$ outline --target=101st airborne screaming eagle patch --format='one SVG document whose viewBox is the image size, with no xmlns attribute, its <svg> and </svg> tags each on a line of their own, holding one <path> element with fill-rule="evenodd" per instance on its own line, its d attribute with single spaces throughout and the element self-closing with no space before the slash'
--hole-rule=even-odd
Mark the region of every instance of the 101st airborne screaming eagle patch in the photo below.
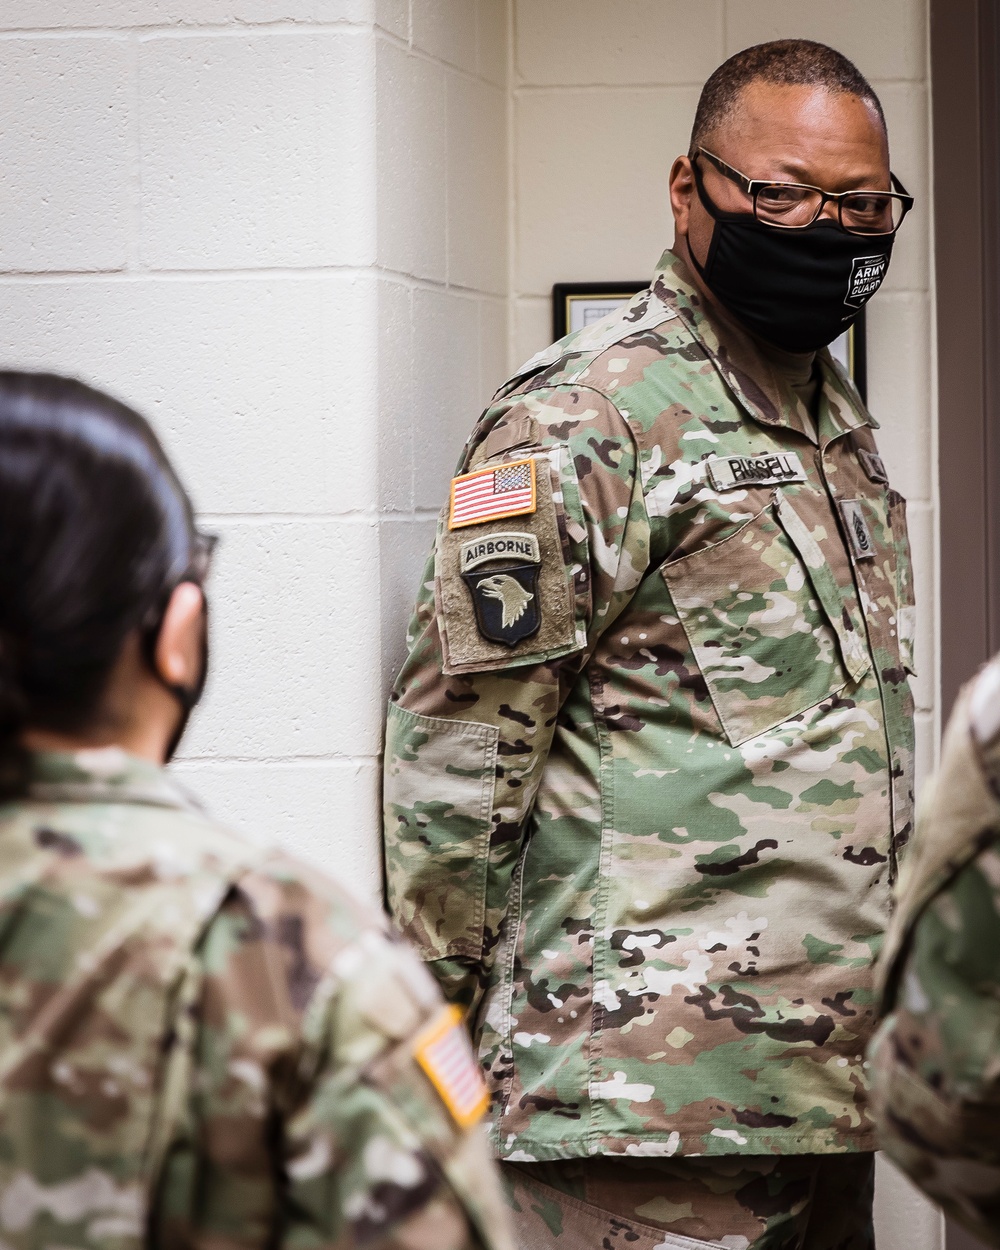
<svg viewBox="0 0 1000 1250">
<path fill-rule="evenodd" d="M 483 637 L 510 647 L 534 635 L 541 625 L 541 614 L 538 595 L 538 579 L 541 563 L 538 539 L 531 533 L 503 532 L 462 543 L 460 551 L 461 574 L 471 594 L 479 632 Z"/>
</svg>

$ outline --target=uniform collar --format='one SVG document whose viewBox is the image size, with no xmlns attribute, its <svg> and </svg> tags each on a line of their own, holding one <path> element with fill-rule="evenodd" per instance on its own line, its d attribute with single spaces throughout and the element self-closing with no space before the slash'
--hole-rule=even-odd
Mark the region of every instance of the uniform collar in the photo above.
<svg viewBox="0 0 1000 1250">
<path fill-rule="evenodd" d="M 132 803 L 178 809 L 198 813 L 200 809 L 196 801 L 184 791 L 162 767 L 130 754 L 117 747 L 71 752 L 33 752 L 30 757 L 28 797 L 41 802 Z"/>
<path fill-rule="evenodd" d="M 798 413 L 798 399 L 778 368 L 760 349 L 753 338 L 731 319 L 707 307 L 685 262 L 669 248 L 660 259 L 651 286 L 657 297 L 675 310 L 699 342 L 727 386 L 750 417 L 769 428 L 782 427 L 803 433 L 803 425 Z M 874 423 L 863 409 L 859 398 L 839 376 L 827 348 L 817 354 L 823 376 L 822 409 L 828 412 L 839 434 Z"/>
</svg>

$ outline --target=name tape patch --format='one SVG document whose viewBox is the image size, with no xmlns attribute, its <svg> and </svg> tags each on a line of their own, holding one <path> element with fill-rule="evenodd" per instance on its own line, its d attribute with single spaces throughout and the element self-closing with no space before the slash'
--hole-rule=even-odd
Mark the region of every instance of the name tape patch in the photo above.
<svg viewBox="0 0 1000 1250">
<path fill-rule="evenodd" d="M 540 564 L 541 557 L 538 539 L 533 533 L 510 531 L 493 534 L 486 538 L 470 540 L 461 544 L 460 551 L 460 571 L 466 573 L 488 562 L 501 559 Z"/>
<path fill-rule="evenodd" d="M 856 500 L 844 500 L 839 503 L 851 548 L 857 560 L 874 559 L 876 554 L 874 546 L 861 503 Z"/>
<path fill-rule="evenodd" d="M 708 472 L 715 490 L 722 491 L 751 486 L 770 485 L 807 481 L 807 476 L 798 455 L 791 452 L 782 452 L 768 455 L 748 457 L 738 456 L 715 457 L 707 461 Z"/>
<path fill-rule="evenodd" d="M 414 1056 L 444 1102 L 455 1121 L 463 1128 L 468 1128 L 481 1118 L 489 1104 L 489 1095 L 463 1023 L 463 1014 L 457 1006 L 451 1004 L 415 1041 Z"/>
<path fill-rule="evenodd" d="M 536 467 L 534 459 L 524 459 L 476 471 L 452 479 L 450 491 L 449 530 L 493 520 L 533 513 L 536 509 Z"/>
</svg>

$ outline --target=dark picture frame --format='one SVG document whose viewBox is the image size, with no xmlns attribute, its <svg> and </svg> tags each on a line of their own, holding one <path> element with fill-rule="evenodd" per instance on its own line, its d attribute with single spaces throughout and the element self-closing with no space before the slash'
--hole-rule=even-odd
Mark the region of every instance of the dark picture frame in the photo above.
<svg viewBox="0 0 1000 1250">
<path fill-rule="evenodd" d="M 553 339 L 557 342 L 572 330 L 577 330 L 605 315 L 648 286 L 648 280 L 619 282 L 557 283 L 552 287 Z M 863 401 L 867 405 L 867 347 L 866 310 L 863 309 L 848 331 L 831 345 L 831 351 L 847 370 Z"/>
<path fill-rule="evenodd" d="M 558 283 L 553 285 L 553 337 L 556 342 L 572 330 L 578 329 L 605 314 L 616 304 L 626 303 L 635 294 L 649 286 L 649 279 L 618 282 L 588 283 Z M 588 312 L 594 312 L 595 316 L 587 316 Z"/>
</svg>

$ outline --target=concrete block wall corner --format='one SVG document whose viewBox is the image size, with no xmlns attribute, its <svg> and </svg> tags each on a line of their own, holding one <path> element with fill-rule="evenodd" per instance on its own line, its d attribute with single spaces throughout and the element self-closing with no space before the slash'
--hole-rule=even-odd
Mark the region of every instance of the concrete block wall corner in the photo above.
<svg viewBox="0 0 1000 1250">
<path fill-rule="evenodd" d="M 728 53 L 784 34 L 818 38 L 845 50 L 872 80 L 888 111 L 894 165 L 918 202 L 870 318 L 870 398 L 890 472 L 908 499 L 920 609 L 917 694 L 920 774 L 932 765 L 937 724 L 936 419 L 932 386 L 933 301 L 927 0 L 811 5 L 782 0 L 354 0 L 9 0 L 0 11 L 0 171 L 0 317 L 3 364 L 72 372 L 132 402 L 154 421 L 207 523 L 224 536 L 212 589 L 214 676 L 177 768 L 219 817 L 331 867 L 372 898 L 379 894 L 378 802 L 381 725 L 387 686 L 402 656 L 406 620 L 449 476 L 469 427 L 507 371 L 549 341 L 552 282 L 644 278 L 671 239 L 666 173 L 686 145 L 700 83 Z M 896 1178 L 884 1174 L 878 1196 L 881 1250 L 938 1250 L 941 1220 Z"/>
<path fill-rule="evenodd" d="M 207 524 L 223 536 L 212 584 L 213 674 L 176 768 L 221 818 L 328 865 L 372 898 L 380 894 L 378 804 L 381 725 L 388 679 L 401 658 L 405 625 L 436 510 L 470 417 L 503 377 L 507 353 L 507 8 L 504 0 L 410 3 L 404 0 L 232 0 L 13 0 L 0 11 L 3 200 L 0 221 L 0 310 L 4 364 L 70 372 L 133 403 L 154 422 Z"/>
</svg>

